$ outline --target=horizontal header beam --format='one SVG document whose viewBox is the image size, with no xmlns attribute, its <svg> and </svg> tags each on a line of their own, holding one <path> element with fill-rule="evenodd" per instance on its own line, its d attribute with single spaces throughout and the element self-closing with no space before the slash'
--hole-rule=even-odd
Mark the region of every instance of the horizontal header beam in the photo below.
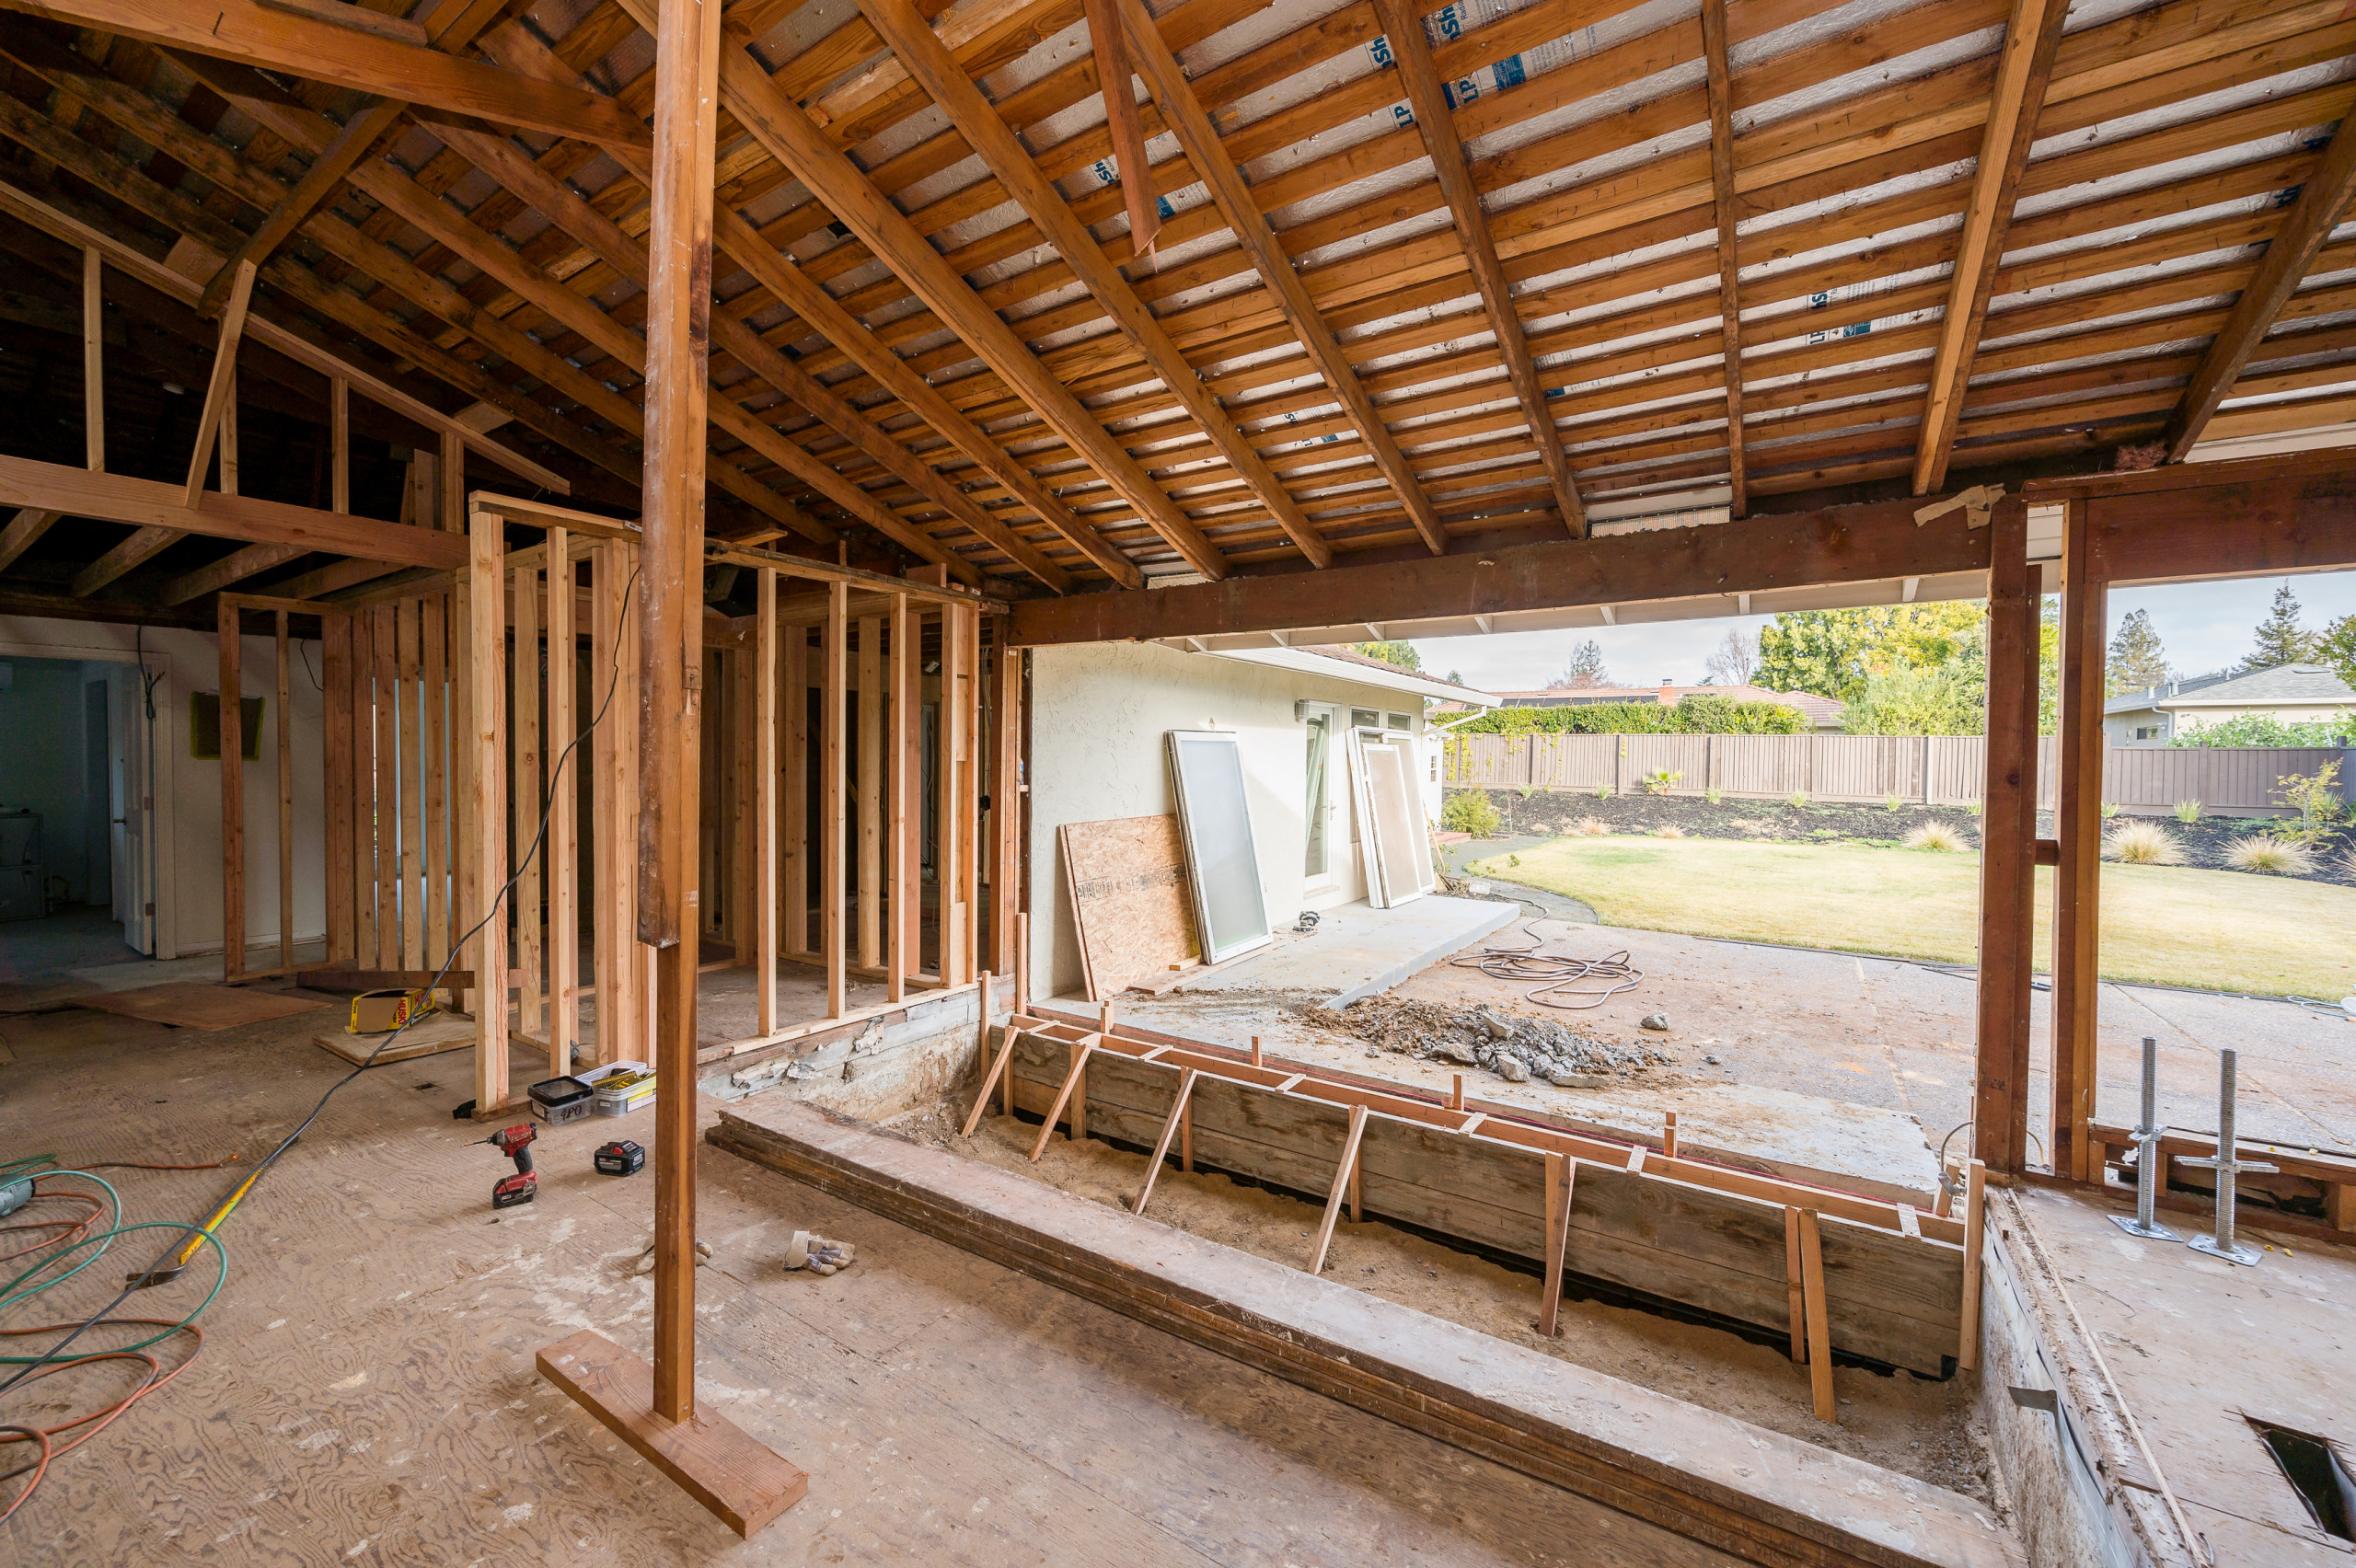
<svg viewBox="0 0 2356 1568">
<path fill-rule="evenodd" d="M 0 507 L 38 507 L 75 516 L 144 527 L 158 527 L 246 542 L 298 545 L 306 549 L 410 566 L 446 569 L 465 562 L 465 536 L 253 498 L 204 491 L 195 508 L 185 504 L 185 487 L 13 457 L 0 457 Z"/>
<path fill-rule="evenodd" d="M 2281 474 L 2271 478 L 2249 476 L 2232 483 L 2168 491 L 2098 494 L 2088 498 L 2088 569 L 2096 581 L 2119 585 L 2298 573 L 2356 567 L 2356 465 L 2335 471 Z"/>
<path fill-rule="evenodd" d="M 1011 642 L 1018 646 L 1167 638 L 1473 616 L 1737 594 L 1986 570 L 1990 563 L 1989 528 L 1970 529 L 1960 508 L 1918 525 L 1913 515 L 1923 501 L 1905 500 L 1714 525 L 1546 542 L 1426 559 L 1248 577 L 1158 590 L 1097 593 L 1018 604 L 1011 614 Z"/>
<path fill-rule="evenodd" d="M 849 567 L 837 566 L 806 558 L 745 548 L 707 543 L 706 559 L 710 563 L 775 569 L 785 576 L 826 582 L 837 582 L 886 594 L 907 594 L 910 599 L 935 604 L 957 604 L 994 616 L 1008 613 L 1009 603 L 953 585 L 947 588 Z"/>
</svg>

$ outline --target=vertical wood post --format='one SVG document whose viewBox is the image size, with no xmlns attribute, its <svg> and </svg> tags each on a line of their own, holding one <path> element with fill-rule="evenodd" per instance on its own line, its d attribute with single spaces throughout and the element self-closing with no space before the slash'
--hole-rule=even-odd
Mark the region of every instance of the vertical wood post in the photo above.
<svg viewBox="0 0 2356 1568">
<path fill-rule="evenodd" d="M 397 666 L 397 721 L 399 857 L 397 904 L 400 934 L 400 968 L 422 968 L 425 956 L 424 941 L 421 743 L 422 601 L 406 599 L 394 605 Z"/>
<path fill-rule="evenodd" d="M 450 850 L 455 838 L 450 830 L 450 726 L 448 674 L 446 663 L 451 598 L 446 594 L 428 597 L 423 603 L 422 742 L 424 769 L 425 967 L 438 968 L 450 958 Z"/>
<path fill-rule="evenodd" d="M 1979 938 L 1974 1150 L 1992 1171 L 2013 1172 L 2025 1166 L 2029 1043 L 2031 956 L 2035 885 L 2034 847 L 2037 797 L 2039 600 L 2035 575 L 2026 558 L 2026 502 L 2009 498 L 1993 508 L 1988 651 L 1988 729 L 1982 819 L 1982 866 Z"/>
<path fill-rule="evenodd" d="M 808 628 L 797 623 L 784 633 L 783 682 L 783 721 L 781 870 L 784 950 L 798 956 L 812 951 L 808 920 L 811 887 L 808 780 L 809 764 L 808 732 L 809 694 Z"/>
<path fill-rule="evenodd" d="M 888 852 L 885 868 L 890 888 L 885 957 L 887 999 L 895 1003 L 905 998 L 907 977 L 917 967 L 907 907 L 917 893 L 918 874 L 910 839 L 912 780 L 907 764 L 914 720 L 909 698 L 911 673 L 916 664 L 915 625 L 907 594 L 895 594 L 891 622 L 889 674 L 888 799 Z"/>
<path fill-rule="evenodd" d="M 844 916 L 844 871 L 846 790 L 845 711 L 848 698 L 847 621 L 848 584 L 838 581 L 829 583 L 823 655 L 821 811 L 819 814 L 822 949 L 826 977 L 827 1017 L 839 1017 L 846 1009 L 846 934 Z"/>
<path fill-rule="evenodd" d="M 922 908 L 922 847 L 924 808 L 922 753 L 923 620 L 921 605 L 903 596 L 895 610 L 895 638 L 907 645 L 895 694 L 901 709 L 897 766 L 904 778 L 903 799 L 906 819 L 901 830 L 901 856 L 895 917 L 900 928 L 906 975 L 912 976 L 923 972 Z"/>
<path fill-rule="evenodd" d="M 857 826 L 857 928 L 858 963 L 866 969 L 882 963 L 882 922 L 884 782 L 883 672 L 880 617 L 863 617 L 859 620 L 857 762 L 858 798 Z"/>
<path fill-rule="evenodd" d="M 577 1026 L 579 951 L 577 803 L 582 758 L 578 751 L 566 755 L 576 732 L 577 666 L 574 577 L 566 529 L 548 529 L 547 742 L 549 805 L 543 853 L 548 892 L 549 1047 L 551 1077 L 571 1072 Z"/>
<path fill-rule="evenodd" d="M 961 788 L 956 803 L 959 832 L 960 980 L 970 980 L 979 967 L 981 841 L 979 815 L 982 773 L 979 764 L 983 744 L 982 674 L 979 611 L 961 606 L 958 618 L 961 630 L 960 667 L 964 684 L 962 709 Z"/>
<path fill-rule="evenodd" d="M 936 727 L 936 937 L 938 948 L 938 972 L 943 986 L 954 986 L 964 981 L 962 917 L 964 912 L 958 896 L 963 883 L 960 852 L 958 799 L 967 785 L 963 763 L 964 752 L 961 608 L 944 603 L 941 611 L 939 695 Z"/>
<path fill-rule="evenodd" d="M 634 914 L 636 850 L 635 759 L 637 661 L 628 639 L 631 547 L 616 540 L 604 540 L 593 551 L 592 697 L 604 709 L 591 737 L 595 896 L 593 928 L 598 1063 L 604 1066 L 624 1060 L 643 1060 L 641 961 Z"/>
<path fill-rule="evenodd" d="M 477 1119 L 488 1119 L 508 1104 L 507 951 L 502 907 L 494 907 L 507 877 L 507 785 L 504 741 L 504 523 L 496 513 L 476 511 L 469 521 L 468 678 L 469 861 L 463 882 L 469 926 L 480 922 L 468 955 L 475 977 Z"/>
<path fill-rule="evenodd" d="M 294 965 L 294 795 L 291 718 L 291 655 L 288 612 L 282 609 L 275 613 L 276 744 L 278 813 L 278 885 L 280 969 L 291 971 Z"/>
<path fill-rule="evenodd" d="M 93 472 L 104 471 L 106 464 L 104 408 L 102 259 L 97 248 L 86 248 L 83 253 L 84 394 L 86 430 L 86 467 Z"/>
<path fill-rule="evenodd" d="M 711 268 L 711 233 L 720 8 L 712 0 L 661 0 L 656 9 L 653 156 L 646 319 L 648 401 L 643 459 L 643 548 L 647 571 L 641 792 L 641 937 L 659 949 L 655 1201 L 656 1221 L 653 1404 L 658 1418 L 677 1424 L 694 1414 L 694 1297 L 697 978 L 700 920 L 698 875 L 702 652 L 701 599 Z"/>
<path fill-rule="evenodd" d="M 371 818 L 375 841 L 374 882 L 369 891 L 375 911 L 376 966 L 387 969 L 400 968 L 398 912 L 393 902 L 398 877 L 398 645 L 395 605 L 384 603 L 373 608 L 371 647 L 373 651 L 374 804 Z"/>
<path fill-rule="evenodd" d="M 540 639 L 538 624 L 539 572 L 529 565 L 513 571 L 512 705 L 510 710 L 513 764 L 511 852 L 519 859 L 526 854 L 537 834 L 543 797 L 542 741 L 540 728 Z M 516 878 L 510 902 L 514 930 L 515 962 L 521 979 L 517 994 L 517 1031 L 537 1035 L 543 1031 L 542 875 L 546 857 L 537 855 L 520 864 L 498 868 L 501 877 L 514 871 Z"/>
<path fill-rule="evenodd" d="M 222 836 L 224 978 L 234 982 L 245 974 L 246 931 L 241 669 L 239 612 L 233 599 L 224 594 L 217 608 L 219 673 L 218 720 Z"/>
<path fill-rule="evenodd" d="M 325 826 L 325 905 L 328 966 L 355 965 L 352 869 L 355 856 L 354 829 L 352 675 L 352 623 L 349 615 L 330 614 L 322 617 L 322 678 L 323 689 L 322 764 Z"/>
<path fill-rule="evenodd" d="M 1016 924 L 1022 899 L 1022 854 L 1027 789 L 1022 751 L 1022 651 L 1008 645 L 1009 617 L 996 618 L 994 641 L 995 743 L 991 780 L 991 823 L 996 851 L 993 874 L 990 943 L 990 967 L 1001 973 L 1011 973 L 1016 964 Z"/>
<path fill-rule="evenodd" d="M 778 668 L 777 571 L 765 566 L 757 571 L 756 624 L 752 653 L 755 663 L 755 695 L 752 717 L 756 732 L 753 771 L 755 790 L 754 902 L 756 1031 L 766 1035 L 778 1028 L 777 992 L 779 889 L 778 884 Z"/>
<path fill-rule="evenodd" d="M 348 513 L 350 510 L 349 483 L 349 381 L 341 376 L 331 377 L 329 405 L 329 436 L 331 450 L 330 510 L 340 513 Z M 458 524 L 453 521 L 445 525 L 455 528 Z"/>
<path fill-rule="evenodd" d="M 2098 941 L 2098 884 L 2102 832 L 2101 801 L 2107 739 L 2102 723 L 2106 687 L 2107 585 L 2094 580 L 2087 550 L 2087 502 L 2077 497 L 2067 502 L 2060 642 L 2059 767 L 2055 818 L 2059 852 L 2054 885 L 2050 1155 L 2053 1172 L 2085 1182 L 2097 1173 L 2084 1133 L 2094 1114 L 2097 1083 Z"/>
</svg>

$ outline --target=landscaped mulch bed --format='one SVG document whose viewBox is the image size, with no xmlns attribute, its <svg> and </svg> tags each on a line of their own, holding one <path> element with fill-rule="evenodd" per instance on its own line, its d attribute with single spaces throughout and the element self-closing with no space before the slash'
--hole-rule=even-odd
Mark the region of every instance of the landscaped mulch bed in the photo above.
<svg viewBox="0 0 2356 1568">
<path fill-rule="evenodd" d="M 1702 796 L 1634 794 L 1597 796 L 1591 791 L 1541 790 L 1524 799 L 1517 789 L 1496 789 L 1486 791 L 1503 819 L 1502 835 L 1571 836 L 1581 819 L 1595 818 L 1614 834 L 1649 834 L 1672 826 L 1687 836 L 1776 842 L 1895 846 L 1923 823 L 1936 821 L 1957 827 L 1976 844 L 1981 823 L 1973 813 L 1959 808 L 1812 802 L 1797 807 L 1784 801 L 1726 799 L 1714 805 Z M 2233 870 L 2223 857 L 2235 839 L 2284 825 L 2286 822 L 2208 817 L 2189 825 L 2167 817 L 2158 819 L 2177 839 L 2188 866 Z M 2356 887 L 2356 829 L 2344 825 L 2314 847 L 2316 869 L 2304 879 Z M 2040 838 L 2054 836 L 2053 817 L 2041 812 L 2037 831 Z"/>
</svg>

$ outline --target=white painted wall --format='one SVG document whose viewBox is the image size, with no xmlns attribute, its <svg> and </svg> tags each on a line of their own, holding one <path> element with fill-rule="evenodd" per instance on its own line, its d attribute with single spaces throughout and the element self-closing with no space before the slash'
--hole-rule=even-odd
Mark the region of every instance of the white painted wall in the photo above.
<svg viewBox="0 0 2356 1568">
<path fill-rule="evenodd" d="M 1349 679 L 1344 663 L 1332 677 L 1177 651 L 1151 643 L 1102 643 L 1039 648 L 1032 652 L 1030 889 L 1033 996 L 1045 997 L 1080 990 L 1083 977 L 1057 831 L 1062 824 L 1169 813 L 1176 810 L 1166 762 L 1166 732 L 1179 728 L 1235 732 L 1242 752 L 1263 888 L 1271 922 L 1281 929 L 1300 911 L 1361 900 L 1366 894 L 1342 742 L 1353 707 L 1421 716 L 1419 697 Z M 1294 709 L 1303 699 L 1341 707 L 1332 785 L 1338 803 L 1333 856 L 1335 887 L 1311 894 L 1304 873 L 1307 731 Z M 1432 774 L 1426 756 L 1416 764 L 1419 778 Z"/>
<path fill-rule="evenodd" d="M 189 694 L 218 690 L 218 640 L 211 633 L 0 616 L 0 657 L 83 660 L 87 680 L 105 679 L 110 686 L 110 759 L 129 778 L 130 804 L 138 805 L 147 793 L 139 659 L 160 678 L 156 685 L 155 759 L 157 957 L 220 951 L 222 942 L 219 763 L 190 756 Z M 297 641 L 292 673 L 295 935 L 298 942 L 324 936 L 322 693 L 312 677 L 322 671 L 319 645 Z M 274 640 L 249 636 L 242 640 L 242 695 L 264 698 L 260 760 L 244 767 L 248 940 L 255 945 L 277 941 L 279 933 L 275 727 L 277 713 Z M 133 858 L 118 854 L 114 894 L 128 942 L 144 949 L 147 941 L 135 907 Z M 27 744 L 24 737 L 7 736 L 0 744 Z"/>
</svg>

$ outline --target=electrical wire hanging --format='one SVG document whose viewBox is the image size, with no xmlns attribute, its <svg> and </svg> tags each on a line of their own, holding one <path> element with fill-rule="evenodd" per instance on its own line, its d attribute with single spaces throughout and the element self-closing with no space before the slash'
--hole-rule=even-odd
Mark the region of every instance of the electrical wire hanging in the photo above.
<svg viewBox="0 0 2356 1568">
<path fill-rule="evenodd" d="M 1476 968 L 1490 977 L 1515 983 L 1539 982 L 1523 995 L 1528 1001 L 1561 1010 L 1592 1010 L 1612 997 L 1635 988 L 1644 979 L 1643 972 L 1630 965 L 1626 949 L 1597 960 L 1541 953 L 1544 941 L 1527 922 L 1520 928 L 1530 939 L 1528 947 L 1490 946 L 1474 954 L 1457 955 L 1449 960 L 1452 967 Z M 1577 988 L 1592 981 L 1603 988 Z"/>
<path fill-rule="evenodd" d="M 0 1421 L 0 1454 L 13 1442 L 38 1443 L 38 1458 L 0 1472 L 0 1483 L 29 1473 L 31 1479 L 0 1508 L 0 1523 L 19 1511 L 40 1487 L 54 1459 L 83 1445 L 137 1401 L 175 1378 L 191 1361 L 203 1338 L 194 1324 L 226 1283 L 226 1250 L 214 1230 L 313 1124 L 336 1094 L 367 1070 L 416 1021 L 412 1018 L 393 1031 L 352 1069 L 329 1087 L 300 1124 L 256 1164 L 231 1195 L 204 1222 L 155 1221 L 121 1225 L 120 1199 L 101 1177 L 86 1177 L 108 1191 L 116 1224 L 94 1236 L 87 1229 L 97 1209 L 76 1225 L 38 1220 L 0 1231 L 64 1225 L 67 1234 L 23 1250 L 46 1254 L 11 1279 L 0 1283 L 0 1313 L 37 1297 L 96 1263 L 119 1238 L 140 1230 L 168 1230 L 176 1234 L 146 1269 L 133 1272 L 106 1305 L 76 1322 L 0 1328 L 0 1337 L 52 1333 L 63 1335 L 38 1355 L 0 1355 L 0 1365 L 18 1368 L 0 1382 L 0 1396 L 75 1366 L 125 1358 L 145 1363 L 149 1371 L 139 1386 L 108 1407 L 51 1427 Z M 642 568 L 634 565 L 624 588 L 607 691 L 595 712 L 550 765 L 537 831 L 508 878 L 495 890 L 480 919 L 452 942 L 448 955 L 423 989 L 437 988 L 468 942 L 498 917 L 522 876 L 543 848 L 565 766 L 606 716 L 616 694 L 634 587 Z M 111 1315 L 134 1291 L 176 1279 L 202 1247 L 211 1247 L 218 1263 L 209 1291 L 183 1320 L 118 1318 Z M 65 1358 L 62 1353 L 94 1329 L 123 1326 L 157 1328 L 157 1332 L 130 1343 Z M 180 1332 L 195 1336 L 188 1355 L 167 1371 L 148 1348 Z M 0 1182 L 43 1165 L 52 1156 L 0 1162 Z M 28 1282 L 86 1247 L 89 1252 L 72 1267 L 30 1286 Z M 56 1435 L 87 1424 L 89 1429 L 60 1447 Z M 79 1171 L 39 1170 L 40 1179 L 83 1174 Z"/>
</svg>

